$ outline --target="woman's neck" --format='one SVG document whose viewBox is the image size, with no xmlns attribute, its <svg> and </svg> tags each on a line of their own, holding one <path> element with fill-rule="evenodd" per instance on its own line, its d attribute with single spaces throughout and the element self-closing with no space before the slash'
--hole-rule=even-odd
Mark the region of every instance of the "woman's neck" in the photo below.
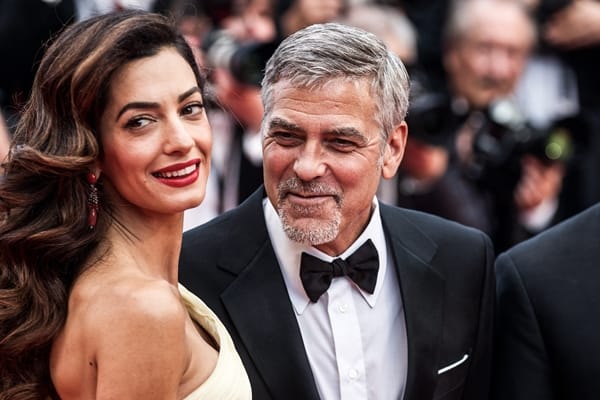
<svg viewBox="0 0 600 400">
<path fill-rule="evenodd" d="M 166 280 L 173 284 L 177 284 L 178 276 L 178 262 L 182 239 L 183 223 L 183 213 L 154 217 L 117 219 L 109 229 L 107 237 L 110 248 L 109 252 L 129 268 L 136 269 L 144 275 Z"/>
</svg>

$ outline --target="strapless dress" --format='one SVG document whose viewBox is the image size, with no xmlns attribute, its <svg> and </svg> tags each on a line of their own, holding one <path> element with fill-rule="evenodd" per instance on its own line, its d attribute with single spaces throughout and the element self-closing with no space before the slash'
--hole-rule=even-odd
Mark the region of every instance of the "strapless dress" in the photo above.
<svg viewBox="0 0 600 400">
<path fill-rule="evenodd" d="M 183 399 L 186 400 L 251 400 L 252 396 L 250 383 L 242 362 L 235 348 L 232 340 L 226 328 L 204 302 L 180 284 L 179 289 L 183 302 L 193 320 L 201 326 L 216 342 L 219 346 L 219 353 L 216 366 L 209 378 L 199 387 Z"/>
</svg>

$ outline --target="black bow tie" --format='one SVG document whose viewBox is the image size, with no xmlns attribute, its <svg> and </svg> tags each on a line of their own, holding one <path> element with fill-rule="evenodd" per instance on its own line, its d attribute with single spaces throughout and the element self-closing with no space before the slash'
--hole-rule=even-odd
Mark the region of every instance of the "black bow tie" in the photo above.
<svg viewBox="0 0 600 400">
<path fill-rule="evenodd" d="M 371 294 L 374 292 L 379 267 L 377 250 L 370 239 L 357 250 L 349 257 L 345 260 L 338 258 L 330 262 L 326 262 L 306 253 L 302 253 L 300 275 L 305 290 L 310 300 L 314 303 L 329 287 L 333 278 L 341 276 L 347 276 L 359 286 L 363 290 Z"/>
</svg>

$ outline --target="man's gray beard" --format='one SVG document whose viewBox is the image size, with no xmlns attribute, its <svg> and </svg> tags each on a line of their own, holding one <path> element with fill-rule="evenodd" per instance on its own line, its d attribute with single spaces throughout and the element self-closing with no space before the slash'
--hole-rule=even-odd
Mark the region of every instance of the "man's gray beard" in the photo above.
<svg viewBox="0 0 600 400">
<path fill-rule="evenodd" d="M 296 242 L 313 245 L 318 245 L 331 242 L 338 236 L 341 222 L 341 210 L 343 199 L 336 190 L 321 183 L 315 182 L 305 183 L 301 182 L 297 177 L 292 177 L 283 182 L 278 186 L 279 198 L 277 208 L 278 214 L 282 222 L 283 228 L 289 239 Z M 291 190 L 300 191 L 307 193 L 318 194 L 325 194 L 334 196 L 337 206 L 331 219 L 329 220 L 315 220 L 307 226 L 303 228 L 293 226 L 293 220 L 290 216 L 284 203 L 283 194 Z M 303 217 L 308 217 L 315 214 L 321 215 L 321 206 L 307 207 L 302 207 L 290 205 L 294 214 Z"/>
<path fill-rule="evenodd" d="M 279 208 L 278 213 L 282 223 L 284 231 L 290 240 L 300 243 L 307 244 L 314 246 L 330 242 L 334 240 L 338 236 L 341 220 L 341 214 L 339 210 L 335 210 L 333 218 L 329 220 L 316 222 L 310 225 L 318 224 L 318 227 L 308 226 L 304 228 L 293 226 L 288 214 L 284 209 Z"/>
</svg>

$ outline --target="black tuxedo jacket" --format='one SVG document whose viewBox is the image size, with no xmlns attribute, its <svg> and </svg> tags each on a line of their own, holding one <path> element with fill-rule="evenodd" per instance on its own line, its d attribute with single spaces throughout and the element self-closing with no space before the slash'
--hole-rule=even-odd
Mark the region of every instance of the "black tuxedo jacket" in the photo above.
<svg viewBox="0 0 600 400">
<path fill-rule="evenodd" d="M 566 399 L 587 400 L 598 399 L 600 395 L 600 264 L 600 203 L 500 255 L 496 262 L 498 293 L 498 316 L 494 382 L 494 398 L 505 400 L 538 399 L 551 400 Z"/>
<path fill-rule="evenodd" d="M 440 399 L 486 399 L 488 395 L 494 294 L 493 262 L 494 256 L 489 239 L 481 232 L 437 217 L 381 204 L 380 208 L 386 237 L 390 244 L 397 270 L 405 311 L 408 342 L 408 373 L 404 399 L 415 400 Z M 180 265 L 180 282 L 205 301 L 220 318 L 230 332 L 250 378 L 253 390 L 253 399 L 302 400 L 319 400 L 318 394 L 291 302 L 267 232 L 262 205 L 264 192 L 261 188 L 237 208 L 184 234 Z"/>
</svg>

